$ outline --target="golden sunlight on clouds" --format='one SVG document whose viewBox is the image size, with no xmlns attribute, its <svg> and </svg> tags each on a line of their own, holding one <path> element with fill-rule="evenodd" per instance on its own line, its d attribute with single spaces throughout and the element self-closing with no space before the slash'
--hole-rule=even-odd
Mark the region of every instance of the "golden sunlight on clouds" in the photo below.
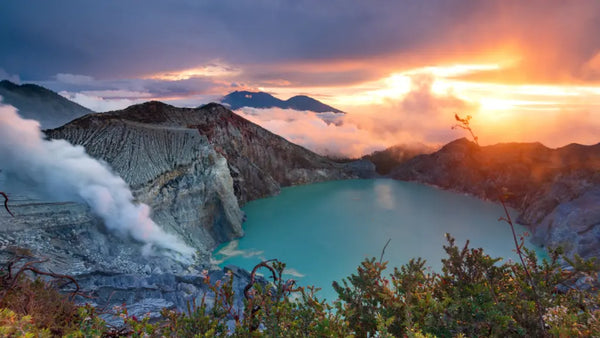
<svg viewBox="0 0 600 338">
<path fill-rule="evenodd" d="M 573 142 L 589 144 L 596 143 L 600 130 L 600 87 L 593 82 L 551 82 L 519 75 L 528 73 L 529 63 L 525 63 L 524 52 L 512 45 L 483 51 L 470 53 L 468 59 L 448 54 L 446 60 L 432 63 L 411 61 L 407 63 L 385 58 L 369 60 L 304 63 L 279 65 L 280 77 L 274 78 L 260 74 L 273 74 L 267 69 L 254 69 L 255 65 L 230 65 L 217 61 L 196 68 L 153 74 L 146 78 L 159 80 L 176 81 L 197 78 L 203 78 L 217 86 L 209 93 L 222 94 L 234 90 L 258 90 L 270 93 L 282 99 L 297 95 L 308 95 L 348 113 L 345 130 L 328 125 L 326 135 L 336 134 L 346 145 L 351 125 L 360 131 L 353 135 L 370 140 L 356 145 L 353 154 L 402 142 L 418 142 L 437 145 L 465 135 L 448 131 L 455 113 L 471 115 L 482 144 L 517 141 L 522 142 L 539 141 L 553 148 Z M 280 126 L 282 119 L 271 116 L 263 124 L 290 138 L 296 137 L 292 131 L 302 130 L 311 135 L 309 125 Z M 599 54 L 590 60 L 586 66 L 590 69 L 600 68 Z M 302 144 L 321 144 L 323 140 L 312 139 Z"/>
<path fill-rule="evenodd" d="M 294 88 L 290 87 L 266 87 L 261 89 L 284 98 L 301 92 L 315 97 L 328 104 L 350 113 L 344 121 L 369 132 L 355 134 L 359 137 L 369 138 L 371 143 L 362 150 L 373 148 L 376 144 L 389 146 L 395 143 L 416 141 L 431 144 L 440 144 L 465 135 L 457 132 L 451 133 L 444 132 L 452 125 L 454 113 L 473 115 L 472 125 L 480 137 L 481 144 L 493 144 L 499 142 L 540 142 L 552 147 L 558 147 L 574 142 L 589 144 L 598 143 L 597 137 L 600 133 L 600 86 L 572 84 L 521 84 L 485 82 L 468 79 L 464 76 L 492 71 L 501 73 L 505 68 L 514 66 L 514 62 L 503 63 L 453 64 L 421 67 L 394 72 L 378 80 L 350 85 Z M 384 131 L 382 125 L 389 126 Z M 327 134 L 332 135 L 333 131 L 329 130 Z"/>
<path fill-rule="evenodd" d="M 410 77 L 405 74 L 391 74 L 393 75 L 380 80 L 358 85 L 352 86 L 343 94 L 333 95 L 328 102 L 335 106 L 365 106 L 385 103 L 385 101 L 405 96 L 411 90 L 412 82 Z"/>
<path fill-rule="evenodd" d="M 262 86 L 257 89 L 285 98 L 302 92 L 315 97 L 333 106 L 344 107 L 349 110 L 363 109 L 368 106 L 383 104 L 391 100 L 400 99 L 409 93 L 413 86 L 412 78 L 430 74 L 435 79 L 434 84 L 436 91 L 447 91 L 449 84 L 460 82 L 452 79 L 455 77 L 485 71 L 497 70 L 501 68 L 501 64 L 453 64 L 446 66 L 432 66 L 415 68 L 391 73 L 387 76 L 377 80 L 356 84 L 333 86 L 318 86 L 297 88 L 292 86 Z"/>
<path fill-rule="evenodd" d="M 434 80 L 434 85 L 438 86 L 438 91 L 441 91 L 439 84 L 449 78 L 468 74 L 481 71 L 496 70 L 501 66 L 494 64 L 466 64 L 464 65 L 435 66 L 412 69 L 398 73 L 394 73 L 387 77 L 380 80 L 351 87 L 353 92 L 348 95 L 338 95 L 332 98 L 329 102 L 334 105 L 353 105 L 362 106 L 378 104 L 382 104 L 390 100 L 395 100 L 403 97 L 409 93 L 413 87 L 413 77 L 424 76 L 422 75 L 432 76 Z M 450 87 L 446 86 L 444 92 L 448 91 Z"/>
<path fill-rule="evenodd" d="M 177 81 L 186 80 L 199 77 L 226 77 L 238 75 L 240 71 L 233 67 L 218 63 L 211 64 L 194 68 L 154 74 L 145 77 L 146 79 L 150 79 L 168 81 Z"/>
</svg>

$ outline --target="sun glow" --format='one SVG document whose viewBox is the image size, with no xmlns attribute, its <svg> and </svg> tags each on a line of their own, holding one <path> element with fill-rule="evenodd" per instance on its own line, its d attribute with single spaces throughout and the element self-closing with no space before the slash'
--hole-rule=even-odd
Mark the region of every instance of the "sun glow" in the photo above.
<svg viewBox="0 0 600 338">
<path fill-rule="evenodd" d="M 346 84 L 297 87 L 290 85 L 263 85 L 260 89 L 283 99 L 300 94 L 311 96 L 325 103 L 347 112 L 361 121 L 363 128 L 366 123 L 362 119 L 374 114 L 391 116 L 392 124 L 407 125 L 407 119 L 421 119 L 414 124 L 429 128 L 439 128 L 452 124 L 453 112 L 473 115 L 483 145 L 504 141 L 541 141 L 548 145 L 561 146 L 565 140 L 588 143 L 596 139 L 600 126 L 600 87 L 592 83 L 586 85 L 563 83 L 514 83 L 514 69 L 519 66 L 519 59 L 505 53 L 498 57 L 481 56 L 479 63 L 457 62 L 402 69 L 391 69 L 378 79 L 358 83 Z M 586 125 L 585 132 L 579 132 L 576 139 L 561 126 L 565 123 L 572 125 Z M 494 80 L 478 81 L 482 74 L 494 73 Z M 505 72 L 509 78 L 503 83 L 502 76 Z"/>
<path fill-rule="evenodd" d="M 342 95 L 335 98 L 338 104 L 362 106 L 377 104 L 382 104 L 387 100 L 400 98 L 410 92 L 412 84 L 411 78 L 405 74 L 401 73 L 395 73 L 381 80 L 361 85 L 354 88 L 355 93 L 351 95 Z"/>
<path fill-rule="evenodd" d="M 385 78 L 356 85 L 333 89 L 329 88 L 320 88 L 320 92 L 329 91 L 329 98 L 325 100 L 329 104 L 343 106 L 362 108 L 366 106 L 383 104 L 392 100 L 402 99 L 415 88 L 415 78 L 423 76 L 429 76 L 433 79 L 432 86 L 432 92 L 439 94 L 444 94 L 452 90 L 452 84 L 458 81 L 451 78 L 476 72 L 495 70 L 500 68 L 500 64 L 453 64 L 446 66 L 436 66 L 416 68 L 392 73 Z M 269 89 L 278 92 L 274 87 Z"/>
</svg>

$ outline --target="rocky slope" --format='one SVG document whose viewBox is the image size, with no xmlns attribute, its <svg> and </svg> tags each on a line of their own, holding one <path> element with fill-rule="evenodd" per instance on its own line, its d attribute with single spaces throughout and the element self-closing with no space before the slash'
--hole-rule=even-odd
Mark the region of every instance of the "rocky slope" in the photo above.
<svg viewBox="0 0 600 338">
<path fill-rule="evenodd" d="M 23 117 L 29 119 L 35 119 L 39 121 L 42 129 L 53 128 L 60 126 L 74 119 L 82 116 L 86 114 L 92 113 L 92 111 L 82 106 L 67 99 L 52 91 L 37 85 L 29 84 L 18 85 L 6 80 L 0 81 L 0 94 L 3 103 L 11 105 L 19 109 L 19 114 Z"/>
<path fill-rule="evenodd" d="M 503 194 L 508 193 L 508 204 L 520 212 L 519 222 L 531 228 L 534 242 L 551 247 L 562 245 L 570 254 L 577 253 L 585 257 L 600 257 L 600 144 L 589 146 L 573 144 L 557 149 L 550 149 L 539 143 L 512 143 L 481 147 L 465 139 L 460 139 L 448 144 L 434 154 L 418 156 L 394 169 L 390 176 L 396 179 L 422 182 L 443 188 L 471 194 L 485 199 L 496 200 Z"/>
<path fill-rule="evenodd" d="M 90 155 L 105 162 L 130 185 L 136 199 L 153 207 L 153 220 L 170 233 L 176 233 L 199 252 L 198 261 L 191 266 L 161 255 L 141 256 L 142 244 L 107 230 L 100 219 L 92 214 L 87 206 L 77 202 L 59 201 L 47 196 L 38 196 L 31 187 L 19 186 L 8 174 L 0 173 L 0 190 L 8 193 L 14 218 L 4 212 L 0 212 L 0 256 L 7 258 L 12 247 L 30 248 L 34 255 L 49 258 L 42 268 L 75 276 L 85 290 L 93 292 L 97 297 L 94 301 L 97 305 L 120 304 L 125 301 L 135 314 L 144 314 L 149 311 L 156 316 L 162 307 L 185 309 L 186 301 L 199 296 L 204 287 L 199 271 L 210 266 L 210 252 L 220 243 L 241 236 L 243 215 L 239 205 L 253 199 L 277 194 L 282 186 L 348 178 L 367 177 L 374 174 L 374 166 L 366 161 L 342 164 L 333 162 L 295 145 L 236 115 L 221 105 L 212 104 L 196 109 L 177 108 L 158 102 L 149 102 L 120 111 L 87 115 L 58 128 L 45 131 L 48 138 L 65 139 L 74 144 L 83 146 Z M 237 270 L 240 279 L 236 285 L 243 287 L 247 276 Z M 223 274 L 217 269 L 210 274 Z"/>
<path fill-rule="evenodd" d="M 339 179 L 372 177 L 374 173 L 374 167 L 372 163 L 364 160 L 347 163 L 337 163 L 290 142 L 242 118 L 220 105 L 212 104 L 202 108 L 210 112 L 205 119 L 189 124 L 209 139 L 217 151 L 221 152 L 228 160 L 229 166 L 234 182 L 234 189 L 241 204 L 251 200 L 275 194 L 279 192 L 280 187 Z"/>
<path fill-rule="evenodd" d="M 88 154 L 95 158 L 103 160 L 130 185 L 137 200 L 152 206 L 154 222 L 184 237 L 188 243 L 204 250 L 211 250 L 219 243 L 238 237 L 242 234 L 241 226 L 242 214 L 232 190 L 232 182 L 226 159 L 215 151 L 205 138 L 192 129 L 168 125 L 163 126 L 114 118 L 100 114 L 87 116 L 57 129 L 46 131 L 48 137 L 65 139 L 74 144 L 84 146 Z"/>
<path fill-rule="evenodd" d="M 46 131 L 47 137 L 67 140 L 73 144 L 84 146 L 89 154 L 108 163 L 132 188 L 137 199 L 153 208 L 153 219 L 159 224 L 185 238 L 187 242 L 204 251 L 210 251 L 218 244 L 240 236 L 242 215 L 238 205 L 254 199 L 278 194 L 281 186 L 310 183 L 328 180 L 370 176 L 373 172 L 372 164 L 364 161 L 345 164 L 335 163 L 289 142 L 234 114 L 223 106 L 213 104 L 197 109 L 176 108 L 159 102 L 151 102 L 133 106 L 121 111 L 88 115 L 59 128 Z"/>
</svg>

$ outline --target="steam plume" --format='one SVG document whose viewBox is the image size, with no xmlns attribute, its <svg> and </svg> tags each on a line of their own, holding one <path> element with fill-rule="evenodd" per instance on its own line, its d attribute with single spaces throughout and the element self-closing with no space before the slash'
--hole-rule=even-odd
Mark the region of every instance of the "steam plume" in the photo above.
<svg viewBox="0 0 600 338">
<path fill-rule="evenodd" d="M 126 182 L 114 173 L 104 164 L 90 157 L 82 146 L 75 146 L 64 140 L 45 140 L 37 121 L 21 119 L 14 107 L 0 104 L 0 168 L 7 173 L 11 173 L 24 180 L 34 183 L 47 194 L 60 199 L 71 200 L 83 200 L 90 206 L 93 212 L 102 218 L 109 229 L 119 235 L 129 235 L 134 239 L 145 243 L 144 252 L 148 253 L 155 247 L 172 250 L 189 259 L 194 251 L 175 236 L 166 233 L 150 219 L 150 208 L 144 204 L 134 204 L 132 194 Z"/>
</svg>

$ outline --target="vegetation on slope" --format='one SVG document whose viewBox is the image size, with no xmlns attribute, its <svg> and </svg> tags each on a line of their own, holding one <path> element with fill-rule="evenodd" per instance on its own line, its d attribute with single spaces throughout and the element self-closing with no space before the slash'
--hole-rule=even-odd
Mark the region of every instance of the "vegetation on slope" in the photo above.
<svg viewBox="0 0 600 338">
<path fill-rule="evenodd" d="M 447 337 L 470 336 L 594 336 L 600 334 L 600 301 L 597 290 L 598 270 L 595 261 L 568 261 L 573 268 L 561 268 L 560 250 L 552 252 L 549 260 L 538 261 L 534 252 L 524 249 L 528 275 L 521 264 L 490 257 L 483 250 L 457 246 L 449 235 L 441 272 L 428 271 L 425 260 L 415 259 L 386 275 L 386 262 L 374 258 L 363 261 L 355 273 L 340 282 L 333 282 L 339 298 L 330 304 L 318 299 L 312 287 L 296 287 L 295 282 L 281 279 L 284 264 L 276 261 L 265 262 L 256 267 L 252 276 L 262 267 L 274 281 L 267 285 L 252 282 L 245 290 L 245 308 L 234 308 L 233 274 L 228 274 L 223 280 L 215 281 L 205 278 L 211 290 L 196 304 L 191 304 L 186 314 L 165 309 L 161 320 L 151 322 L 150 318 L 137 318 L 128 314 L 125 306 L 111 311 L 124 320 L 121 328 L 110 327 L 99 316 L 100 311 L 88 306 L 75 306 L 70 296 L 61 295 L 45 281 L 28 279 L 19 271 L 26 266 L 33 266 L 25 261 L 19 266 L 5 267 L 1 274 L 0 315 L 0 336 L 51 336 L 62 335 L 71 337 L 106 336 L 158 337 L 227 336 L 375 336 L 432 336 Z M 538 315 L 541 308 L 542 322 Z"/>
</svg>

